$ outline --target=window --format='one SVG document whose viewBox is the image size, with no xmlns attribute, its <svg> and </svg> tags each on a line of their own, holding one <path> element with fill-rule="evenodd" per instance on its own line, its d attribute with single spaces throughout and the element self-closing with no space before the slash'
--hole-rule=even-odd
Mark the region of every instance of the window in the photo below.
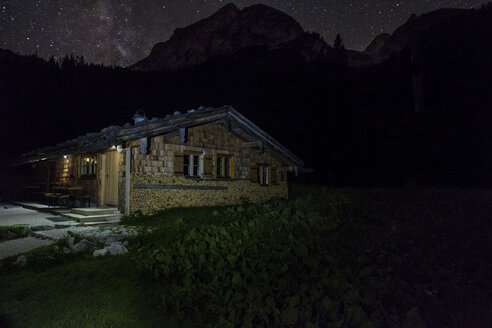
<svg viewBox="0 0 492 328">
<path fill-rule="evenodd" d="M 200 175 L 200 156 L 198 155 L 193 155 L 185 154 L 183 160 L 183 171 L 185 176 L 192 176 L 196 177 Z"/>
<path fill-rule="evenodd" d="M 198 176 L 200 173 L 199 167 L 200 169 L 199 160 L 199 156 L 195 156 L 197 155 L 193 156 L 193 168 L 192 166 L 193 174 L 191 175 L 196 176 Z"/>
<path fill-rule="evenodd" d="M 217 178 L 234 178 L 234 157 L 230 156 L 219 156 L 221 155 L 217 156 Z"/>
<path fill-rule="evenodd" d="M 86 157 L 81 157 L 80 168 L 80 176 L 95 176 L 97 173 L 97 157 L 95 156 L 84 156 Z"/>
<path fill-rule="evenodd" d="M 257 176 L 257 182 L 261 185 L 268 185 L 269 183 L 269 167 L 266 165 L 258 165 Z"/>
<path fill-rule="evenodd" d="M 223 177 L 223 158 L 221 157 L 217 157 L 217 177 Z"/>
</svg>

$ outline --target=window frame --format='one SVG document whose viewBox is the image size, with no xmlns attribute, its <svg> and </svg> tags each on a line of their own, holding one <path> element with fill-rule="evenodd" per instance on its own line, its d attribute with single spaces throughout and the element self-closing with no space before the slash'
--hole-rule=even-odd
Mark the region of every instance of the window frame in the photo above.
<svg viewBox="0 0 492 328">
<path fill-rule="evenodd" d="M 195 154 L 194 154 L 187 153 L 183 154 L 183 173 L 185 177 L 194 178 L 196 178 L 201 177 L 202 171 L 200 161 L 201 163 L 201 155 Z"/>
<path fill-rule="evenodd" d="M 233 173 L 234 167 L 232 164 L 234 156 L 233 155 L 219 154 L 218 153 L 216 160 L 216 177 L 219 179 L 232 179 L 234 175 Z"/>
<path fill-rule="evenodd" d="M 84 178 L 96 177 L 97 175 L 97 155 L 91 155 L 83 155 L 80 157 L 79 168 L 79 177 Z"/>
<path fill-rule="evenodd" d="M 270 183 L 270 165 L 266 164 L 257 164 L 257 181 L 260 185 L 264 186 L 268 186 Z"/>
</svg>

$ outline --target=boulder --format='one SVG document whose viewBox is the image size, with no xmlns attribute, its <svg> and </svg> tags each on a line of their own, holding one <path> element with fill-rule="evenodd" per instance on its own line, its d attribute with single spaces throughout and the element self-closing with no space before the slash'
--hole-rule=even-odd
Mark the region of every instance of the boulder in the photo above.
<svg viewBox="0 0 492 328">
<path fill-rule="evenodd" d="M 74 246 L 75 238 L 71 236 L 67 237 L 67 242 L 69 247 L 72 248 Z"/>
<path fill-rule="evenodd" d="M 22 255 L 20 255 L 16 260 L 14 263 L 14 265 L 20 266 L 23 267 L 27 265 L 27 260 L 26 256 Z"/>
<path fill-rule="evenodd" d="M 110 237 L 106 239 L 105 244 L 106 245 L 112 245 L 114 243 L 118 243 L 119 241 L 117 237 L 115 236 L 110 236 Z"/>
<path fill-rule="evenodd" d="M 72 251 L 75 253 L 78 253 L 85 252 L 91 249 L 94 245 L 94 244 L 89 241 L 85 239 L 83 239 L 80 241 L 72 247 Z"/>
<path fill-rule="evenodd" d="M 92 254 L 92 256 L 96 256 L 95 257 L 99 256 L 103 256 L 107 254 L 108 252 L 108 250 L 103 248 L 104 249 L 99 249 L 94 251 Z"/>
<path fill-rule="evenodd" d="M 128 251 L 124 245 L 123 247 L 123 244 L 119 242 L 114 242 L 109 246 L 104 247 L 110 254 L 111 255 L 122 255 L 127 253 Z"/>
</svg>

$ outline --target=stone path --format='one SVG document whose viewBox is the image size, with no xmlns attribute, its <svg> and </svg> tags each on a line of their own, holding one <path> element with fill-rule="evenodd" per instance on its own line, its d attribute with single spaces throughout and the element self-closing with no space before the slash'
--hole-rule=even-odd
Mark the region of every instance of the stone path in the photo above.
<svg viewBox="0 0 492 328">
<path fill-rule="evenodd" d="M 121 226 L 107 227 L 81 226 L 75 226 L 79 222 L 72 221 L 54 222 L 46 218 L 55 216 L 53 214 L 38 212 L 34 210 L 28 209 L 15 205 L 0 203 L 0 226 L 12 226 L 19 225 L 26 226 L 31 229 L 31 237 L 23 238 L 0 242 L 0 260 L 10 256 L 18 255 L 29 251 L 33 249 L 53 243 L 57 240 L 64 239 L 69 236 L 68 232 L 72 232 L 85 238 L 93 239 L 104 243 L 107 240 L 113 241 L 134 236 L 139 233 L 134 229 Z"/>
<path fill-rule="evenodd" d="M 4 203 L 0 203 L 0 226 L 4 226 L 25 225 L 30 227 L 41 226 L 50 226 L 54 228 L 56 224 L 78 224 L 74 221 L 54 222 L 49 220 L 45 218 L 57 216 L 52 214 L 39 212 L 35 211 L 36 210 L 27 209 L 17 205 L 13 205 Z"/>
<path fill-rule="evenodd" d="M 5 241 L 0 243 L 0 261 L 7 257 L 16 255 L 24 253 L 36 248 L 43 246 L 48 245 L 54 242 L 53 240 L 35 238 L 33 237 L 22 238 L 13 240 Z"/>
</svg>

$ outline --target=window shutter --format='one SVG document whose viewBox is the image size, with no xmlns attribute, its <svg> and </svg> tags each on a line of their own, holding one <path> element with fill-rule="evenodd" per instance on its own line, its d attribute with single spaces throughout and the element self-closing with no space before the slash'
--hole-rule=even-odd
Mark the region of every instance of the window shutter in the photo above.
<svg viewBox="0 0 492 328">
<path fill-rule="evenodd" d="M 250 178 L 251 182 L 255 183 L 258 182 L 258 167 L 250 167 Z"/>
<path fill-rule="evenodd" d="M 213 177 L 212 176 L 212 156 L 205 156 L 204 159 L 203 176 L 209 178 Z"/>
<path fill-rule="evenodd" d="M 174 174 L 177 175 L 183 175 L 184 173 L 184 155 L 182 154 L 175 154 L 174 157 L 174 164 L 173 162 Z"/>
<path fill-rule="evenodd" d="M 270 168 L 270 174 L 271 184 L 276 185 L 278 184 L 277 177 L 277 169 L 275 167 L 271 167 L 270 165 L 269 170 Z"/>
<path fill-rule="evenodd" d="M 231 179 L 234 179 L 235 177 L 235 160 L 234 156 L 231 156 L 230 159 L 230 175 Z"/>
</svg>

